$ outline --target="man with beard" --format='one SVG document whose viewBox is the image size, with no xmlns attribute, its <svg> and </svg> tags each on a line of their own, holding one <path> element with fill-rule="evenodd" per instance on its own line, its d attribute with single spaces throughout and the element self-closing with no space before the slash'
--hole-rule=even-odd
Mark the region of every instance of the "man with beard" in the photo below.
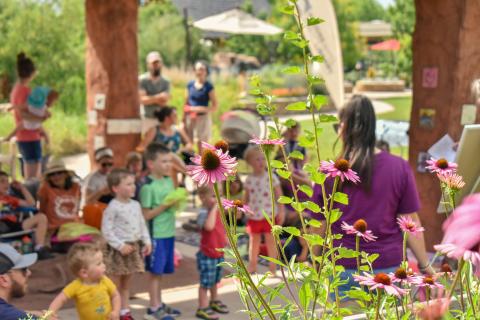
<svg viewBox="0 0 480 320">
<path fill-rule="evenodd" d="M 11 246 L 6 244 L 0 244 L 0 310 L 1 320 L 33 319 L 34 320 L 41 316 L 42 312 L 30 312 L 31 318 L 29 318 L 27 312 L 18 309 L 7 302 L 12 298 L 18 298 L 22 297 L 26 294 L 27 286 L 27 281 L 31 274 L 30 270 L 28 268 L 37 261 L 37 253 L 21 255 Z"/>
<path fill-rule="evenodd" d="M 159 108 L 167 105 L 170 98 L 170 82 L 162 77 L 161 73 L 163 64 L 163 61 L 159 52 L 153 51 L 148 54 L 146 58 L 147 67 L 148 71 L 139 77 L 139 91 L 140 101 L 144 108 L 144 115 L 142 123 L 142 134 L 146 133 L 150 128 L 156 126 L 158 122 L 154 114 L 155 110 Z"/>
</svg>

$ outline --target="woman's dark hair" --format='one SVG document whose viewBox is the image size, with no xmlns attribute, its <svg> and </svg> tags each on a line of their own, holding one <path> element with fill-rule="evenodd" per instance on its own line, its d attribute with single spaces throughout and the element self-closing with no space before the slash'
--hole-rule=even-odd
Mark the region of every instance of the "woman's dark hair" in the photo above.
<svg viewBox="0 0 480 320">
<path fill-rule="evenodd" d="M 17 56 L 17 72 L 19 77 L 23 79 L 26 78 L 30 77 L 35 71 L 35 66 L 33 62 L 30 58 L 28 58 L 24 52 L 20 52 Z"/>
<path fill-rule="evenodd" d="M 65 183 L 63 188 L 64 190 L 68 190 L 72 188 L 74 183 L 72 174 L 69 173 L 66 179 L 65 178 Z M 53 184 L 47 174 L 47 179 L 46 179 L 48 183 L 51 188 L 54 188 L 61 189 L 57 187 L 57 186 Z"/>
<path fill-rule="evenodd" d="M 176 110 L 174 107 L 169 106 L 165 106 L 158 109 L 154 112 L 154 116 L 158 119 L 159 122 L 162 122 L 168 117 Z"/>
<path fill-rule="evenodd" d="M 376 125 L 376 119 L 374 109 L 372 103 L 367 97 L 360 95 L 354 95 L 351 99 L 339 113 L 339 118 L 341 125 L 341 138 L 343 141 L 343 149 L 340 157 L 349 161 L 353 170 L 357 172 L 361 178 L 362 184 L 366 190 L 370 190 L 372 176 L 376 137 L 375 133 Z"/>
</svg>

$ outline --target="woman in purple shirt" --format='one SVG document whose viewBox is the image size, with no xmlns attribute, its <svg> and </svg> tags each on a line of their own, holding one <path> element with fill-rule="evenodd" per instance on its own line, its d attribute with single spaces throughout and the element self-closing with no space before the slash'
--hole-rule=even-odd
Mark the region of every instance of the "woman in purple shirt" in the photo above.
<svg viewBox="0 0 480 320">
<path fill-rule="evenodd" d="M 340 187 L 342 192 L 347 193 L 350 205 L 346 206 L 335 203 L 335 207 L 343 212 L 341 218 L 332 225 L 332 234 L 343 234 L 343 238 L 335 242 L 336 247 L 340 245 L 347 248 L 355 249 L 355 235 L 348 235 L 340 228 L 343 221 L 352 226 L 357 219 L 363 219 L 367 222 L 369 230 L 377 237 L 376 241 L 366 242 L 361 239 L 360 246 L 361 250 L 370 254 L 379 253 L 379 257 L 373 264 L 374 272 L 393 272 L 399 267 L 402 260 L 403 239 L 401 231 L 397 223 L 397 218 L 404 215 L 410 216 L 417 225 L 421 225 L 417 212 L 420 206 L 413 173 L 407 162 L 401 158 L 375 148 L 376 139 L 375 134 L 376 120 L 374 111 L 371 101 L 366 97 L 356 94 L 339 113 L 339 137 L 343 144 L 343 148 L 339 157 L 349 161 L 353 170 L 357 172 L 362 182 L 357 185 L 345 182 Z M 428 265 L 428 263 L 423 234 L 408 237 L 408 245 L 418 260 L 421 271 L 430 273 L 434 271 Z M 356 259 L 340 259 L 337 263 L 344 266 L 346 270 L 341 278 L 350 280 L 348 284 L 338 287 L 341 292 L 349 290 L 355 284 L 351 275 L 357 272 Z M 313 201 L 323 206 L 321 187 L 317 184 L 314 189 Z M 327 193 L 332 191 L 333 179 L 328 178 L 325 184 Z M 323 219 L 323 215 L 311 213 L 312 218 Z M 313 231 L 324 235 L 325 229 L 319 228 Z"/>
</svg>

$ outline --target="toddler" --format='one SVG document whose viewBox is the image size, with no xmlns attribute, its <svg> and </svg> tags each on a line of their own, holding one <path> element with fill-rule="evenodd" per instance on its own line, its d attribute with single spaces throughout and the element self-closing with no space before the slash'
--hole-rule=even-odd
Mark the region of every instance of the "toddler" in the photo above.
<svg viewBox="0 0 480 320">
<path fill-rule="evenodd" d="M 103 255 L 99 246 L 93 243 L 86 242 L 74 244 L 69 251 L 67 256 L 67 260 L 70 270 L 77 278 L 64 288 L 62 292 L 54 299 L 50 305 L 49 310 L 54 314 L 70 299 L 75 299 L 76 309 L 80 320 L 105 320 L 103 319 L 115 320 L 119 320 L 120 302 L 120 296 L 114 284 L 109 278 L 105 276 L 105 265 L 103 262 Z"/>
<path fill-rule="evenodd" d="M 249 272 L 256 272 L 259 253 L 262 235 L 264 235 L 268 256 L 276 258 L 276 251 L 274 238 L 271 232 L 271 226 L 262 213 L 263 209 L 270 218 L 272 215 L 272 208 L 269 178 L 266 169 L 266 161 L 262 151 L 258 145 L 251 145 L 245 150 L 244 159 L 251 168 L 253 172 L 246 178 L 245 185 L 244 203 L 248 204 L 254 213 L 254 215 L 248 217 L 247 228 L 247 232 L 249 235 Z M 276 204 L 275 221 L 271 221 L 282 226 L 284 218 L 284 207 L 280 204 Z M 279 179 L 273 174 L 274 199 L 278 199 L 282 195 Z M 274 263 L 270 262 L 269 267 L 270 271 L 275 275 L 276 267 Z"/>
<path fill-rule="evenodd" d="M 131 284 L 132 275 L 137 272 L 144 272 L 144 256 L 150 255 L 151 249 L 151 242 L 148 230 L 145 222 L 140 204 L 136 201 L 131 199 L 135 194 L 135 178 L 133 174 L 125 169 L 114 169 L 107 178 L 108 184 L 115 197 L 108 205 L 103 214 L 102 223 L 102 233 L 107 243 L 107 247 L 105 253 L 105 257 L 108 274 L 114 276 L 121 298 L 120 320 L 133 320 L 129 308 L 129 291 Z"/>
</svg>

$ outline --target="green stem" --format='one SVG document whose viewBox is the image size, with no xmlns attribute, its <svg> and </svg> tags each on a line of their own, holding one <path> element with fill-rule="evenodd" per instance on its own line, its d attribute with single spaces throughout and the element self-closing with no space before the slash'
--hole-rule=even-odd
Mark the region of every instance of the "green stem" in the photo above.
<svg viewBox="0 0 480 320">
<path fill-rule="evenodd" d="M 380 289 L 377 289 L 377 302 L 375 312 L 375 320 L 378 320 L 379 318 L 379 313 L 381 301 L 381 293 Z"/>
<path fill-rule="evenodd" d="M 356 243 L 355 248 L 357 256 L 356 254 L 356 257 L 357 269 L 359 276 L 360 274 L 360 237 L 358 236 L 356 236 Z"/>
<path fill-rule="evenodd" d="M 455 277 L 449 292 L 448 293 L 447 297 L 449 300 L 452 296 L 455 289 L 457 283 L 461 276 L 461 272 L 465 263 L 466 262 L 462 259 L 460 259 L 458 263 L 458 268 L 457 273 Z"/>
<path fill-rule="evenodd" d="M 473 316 L 476 320 L 477 316 L 476 315 L 475 305 L 473 300 L 472 295 L 470 284 L 470 278 L 471 280 L 470 274 L 471 276 L 470 267 L 465 278 L 466 280 L 466 286 L 467 296 L 472 309 Z"/>
<path fill-rule="evenodd" d="M 408 234 L 409 233 L 405 232 L 403 234 L 403 253 L 402 264 L 404 269 L 406 270 L 408 269 L 407 258 L 407 253 L 406 255 L 407 246 Z"/>
<path fill-rule="evenodd" d="M 225 213 L 223 208 L 217 183 L 213 183 L 213 187 L 219 208 L 221 217 L 222 223 L 227 230 L 226 235 L 238 264 L 240 268 L 243 272 L 246 278 L 249 285 L 252 289 L 262 305 L 265 311 L 268 315 L 271 320 L 276 320 L 275 314 L 273 312 L 270 306 L 267 302 L 264 297 L 255 284 L 252 279 L 244 263 L 242 258 L 239 253 L 232 235 L 228 224 L 226 220 Z M 249 290 L 247 290 L 247 294 L 251 295 L 250 294 Z"/>
<path fill-rule="evenodd" d="M 396 319 L 399 320 L 400 320 L 399 312 L 398 309 L 397 300 L 398 299 L 394 298 L 394 302 L 396 315 Z"/>
</svg>

